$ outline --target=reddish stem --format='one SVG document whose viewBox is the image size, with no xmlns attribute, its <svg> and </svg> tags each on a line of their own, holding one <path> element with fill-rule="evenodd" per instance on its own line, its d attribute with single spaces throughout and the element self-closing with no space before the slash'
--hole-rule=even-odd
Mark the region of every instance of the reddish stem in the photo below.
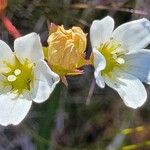
<svg viewBox="0 0 150 150">
<path fill-rule="evenodd" d="M 4 13 L 1 12 L 0 17 L 5 27 L 10 34 L 15 38 L 17 38 L 21 36 L 21 34 L 15 27 L 11 22 L 4 14 Z"/>
</svg>

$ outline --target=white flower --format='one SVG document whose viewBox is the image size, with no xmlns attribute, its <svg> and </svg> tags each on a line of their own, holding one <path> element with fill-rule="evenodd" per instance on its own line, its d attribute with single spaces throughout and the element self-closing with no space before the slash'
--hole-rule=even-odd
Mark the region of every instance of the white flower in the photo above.
<svg viewBox="0 0 150 150">
<path fill-rule="evenodd" d="M 94 76 L 95 76 L 97 85 L 104 89 L 105 83 L 112 88 L 117 91 L 124 102 L 128 106 L 134 108 L 134 109 L 143 105 L 147 98 L 147 93 L 144 86 L 141 82 L 150 83 L 150 52 L 148 49 L 144 49 L 150 42 L 150 22 L 145 18 L 129 22 L 122 25 L 118 27 L 114 30 L 114 20 L 108 16 L 101 20 L 97 20 L 93 21 L 90 31 L 90 35 L 94 56 L 94 65 L 95 69 Z"/>
<path fill-rule="evenodd" d="M 15 40 L 14 45 L 14 53 L 6 43 L 0 40 L 0 124 L 5 126 L 11 124 L 16 125 L 20 123 L 24 119 L 30 108 L 33 101 L 39 103 L 43 102 L 48 99 L 49 95 L 51 94 L 59 80 L 59 76 L 50 70 L 50 69 L 44 61 L 44 55 L 43 57 L 42 47 L 39 36 L 35 33 L 32 33 L 25 36 L 19 38 Z"/>
</svg>

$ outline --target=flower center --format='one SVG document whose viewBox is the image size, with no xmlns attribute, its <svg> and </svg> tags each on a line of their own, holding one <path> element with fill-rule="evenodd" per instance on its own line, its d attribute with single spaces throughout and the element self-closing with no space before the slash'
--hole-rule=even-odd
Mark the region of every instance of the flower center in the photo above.
<svg viewBox="0 0 150 150">
<path fill-rule="evenodd" d="M 33 79 L 33 70 L 32 72 L 33 63 L 30 63 L 28 59 L 25 60 L 24 63 L 21 63 L 15 56 L 15 60 L 13 64 L 9 63 L 11 62 L 5 61 L 3 63 L 5 67 L 5 69 L 0 73 L 4 76 L 4 80 L 2 82 L 2 86 L 7 87 L 7 86 L 11 87 L 11 91 L 16 94 L 19 95 L 23 93 L 23 92 L 27 90 L 29 91 L 30 89 L 30 84 Z"/>
<path fill-rule="evenodd" d="M 98 49 L 105 58 L 106 62 L 106 66 L 104 70 L 101 71 L 102 75 L 106 75 L 107 73 L 107 75 L 112 72 L 115 67 L 120 67 L 125 63 L 125 59 L 124 61 L 123 56 L 126 52 L 126 51 L 122 49 L 120 44 L 112 38 L 109 41 L 103 44 L 101 44 L 101 45 Z"/>
</svg>

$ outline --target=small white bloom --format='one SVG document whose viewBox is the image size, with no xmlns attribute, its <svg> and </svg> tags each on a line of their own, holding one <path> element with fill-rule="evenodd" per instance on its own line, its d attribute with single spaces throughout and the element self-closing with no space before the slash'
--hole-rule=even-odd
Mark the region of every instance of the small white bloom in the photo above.
<svg viewBox="0 0 150 150">
<path fill-rule="evenodd" d="M 44 60 L 44 54 L 43 56 L 42 46 L 40 42 L 40 37 L 36 33 L 32 33 L 25 36 L 19 38 L 15 40 L 14 45 L 14 53 L 6 43 L 0 40 L 0 124 L 5 126 L 11 124 L 16 125 L 20 123 L 24 119 L 30 108 L 33 101 L 39 103 L 43 102 L 48 99 L 49 95 L 51 94 L 59 80 L 59 76 L 50 70 L 50 69 Z"/>
<path fill-rule="evenodd" d="M 96 81 L 97 85 L 104 89 L 105 83 L 112 88 L 117 91 L 127 106 L 134 108 L 134 109 L 143 105 L 147 98 L 147 93 L 143 84 L 141 83 L 144 82 L 150 84 L 150 52 L 148 49 L 144 49 L 150 42 L 150 21 L 144 18 L 126 23 L 118 27 L 114 31 L 114 20 L 108 16 L 101 20 L 95 20 L 92 24 L 90 30 L 90 37 L 94 55 L 94 64 L 95 70 L 94 74 Z"/>
</svg>

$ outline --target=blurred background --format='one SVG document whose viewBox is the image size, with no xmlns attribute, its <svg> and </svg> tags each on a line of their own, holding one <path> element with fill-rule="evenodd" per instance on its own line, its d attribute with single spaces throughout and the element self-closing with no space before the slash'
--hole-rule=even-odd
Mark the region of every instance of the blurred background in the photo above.
<svg viewBox="0 0 150 150">
<path fill-rule="evenodd" d="M 101 89 L 96 85 L 95 86 L 93 74 L 94 68 L 91 66 L 84 66 L 84 75 L 69 77 L 67 79 L 69 86 L 67 87 L 61 83 L 57 85 L 56 89 L 50 97 L 49 100 L 42 104 L 33 104 L 31 110 L 21 124 L 17 126 L 0 127 L 0 150 L 150 150 L 150 101 L 148 95 L 148 99 L 144 106 L 139 109 L 135 110 L 126 107 L 117 93 L 108 87 Z M 64 25 L 66 29 L 75 26 L 79 26 L 87 33 L 89 33 L 89 29 L 91 24 L 94 19 L 100 19 L 108 15 L 114 17 L 117 26 L 128 21 L 145 17 L 150 19 L 150 0 L 66 0 L 9 0 L 6 12 L 7 16 L 22 34 L 26 34 L 34 31 L 40 34 L 43 46 L 47 46 L 48 29 L 47 22 L 54 22 L 55 24 Z M 0 23 L 0 38 L 13 47 L 13 43 L 14 39 L 9 34 L 1 22 Z M 87 57 L 88 58 L 91 51 L 91 47 L 88 34 Z M 148 94 L 150 96 L 150 86 L 146 86 Z M 86 105 L 86 101 L 90 101 L 89 105 Z"/>
</svg>

